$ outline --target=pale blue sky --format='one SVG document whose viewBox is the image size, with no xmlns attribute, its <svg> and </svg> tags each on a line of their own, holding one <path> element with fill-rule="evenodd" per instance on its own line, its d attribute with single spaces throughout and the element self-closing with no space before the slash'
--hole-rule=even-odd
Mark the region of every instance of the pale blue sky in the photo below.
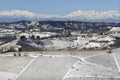
<svg viewBox="0 0 120 80">
<path fill-rule="evenodd" d="M 103 11 L 116 10 L 120 10 L 120 0 L 0 0 L 0 11 L 9 10 L 16 10 L 14 9 L 21 10 L 25 10 L 39 13 L 52 14 L 58 14 L 62 15 L 67 14 L 73 11 L 80 10 L 92 10 Z"/>
</svg>

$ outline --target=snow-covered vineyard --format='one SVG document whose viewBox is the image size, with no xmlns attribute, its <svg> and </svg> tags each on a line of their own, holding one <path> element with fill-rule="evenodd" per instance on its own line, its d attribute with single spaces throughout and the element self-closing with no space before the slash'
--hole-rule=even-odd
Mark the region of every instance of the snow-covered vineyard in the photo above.
<svg viewBox="0 0 120 80">
<path fill-rule="evenodd" d="M 5 54 L 0 54 L 0 79 L 3 80 L 120 80 L 120 49 L 115 49 L 110 53 L 109 53 L 105 51 L 55 51 L 37 52 L 21 52 L 21 56 L 13 56 L 13 52 Z M 16 53 L 17 55 L 17 52 Z M 28 55 L 25 55 L 26 54 Z"/>
<path fill-rule="evenodd" d="M 97 23 L 81 22 L 63 21 L 65 22 L 57 21 L 38 22 L 20 21 L 22 22 L 10 23 L 1 23 L 0 26 L 0 80 L 120 80 L 120 29 L 119 24 L 115 23 Z"/>
<path fill-rule="evenodd" d="M 23 51 L 29 51 L 33 50 L 31 51 L 48 50 L 62 50 L 71 49 L 84 50 L 88 49 L 86 50 L 93 49 L 108 49 L 113 48 L 120 47 L 120 43 L 119 38 L 120 40 L 120 35 L 119 31 L 120 33 L 119 27 L 115 28 L 113 27 L 110 31 L 106 32 L 107 33 L 103 35 L 93 34 L 77 34 L 76 33 L 77 37 L 73 35 L 76 35 L 74 34 L 72 34 L 72 37 L 56 37 L 61 35 L 57 33 L 45 32 L 40 32 L 24 33 L 19 33 L 21 34 L 17 35 L 17 38 L 10 42 L 6 43 L 3 41 L 5 40 L 6 41 L 7 38 L 4 37 L 7 37 L 3 35 L 1 35 L 1 39 L 4 38 L 6 39 L 0 41 L 1 46 L 0 47 L 0 51 L 3 52 L 14 50 L 15 51 L 19 51 L 20 48 Z"/>
<path fill-rule="evenodd" d="M 120 47 L 120 29 L 119 24 L 106 23 L 93 23 L 75 22 L 48 22 L 32 22 L 22 21 L 24 22 L 9 23 L 5 24 L 5 23 L 2 24 L 1 22 L 0 27 L 0 52 L 15 51 L 36 51 L 55 50 L 67 50 L 71 49 L 80 50 L 100 50 L 111 49 Z M 74 26 L 75 30 L 74 30 L 70 28 Z M 87 26 L 91 26 L 89 28 L 85 27 Z M 58 23 L 59 25 L 61 27 L 58 27 Z M 96 30 L 98 32 L 93 32 Z M 64 28 L 64 27 L 68 27 L 69 28 Z M 82 26 L 84 23 L 84 27 Z M 76 29 L 79 28 L 80 30 Z M 86 32 L 81 32 L 84 31 Z M 99 26 L 96 26 L 97 25 Z"/>
</svg>

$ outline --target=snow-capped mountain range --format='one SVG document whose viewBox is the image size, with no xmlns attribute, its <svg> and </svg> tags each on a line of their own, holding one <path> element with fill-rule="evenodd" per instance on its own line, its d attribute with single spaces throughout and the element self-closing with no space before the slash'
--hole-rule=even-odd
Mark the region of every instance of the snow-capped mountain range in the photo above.
<svg viewBox="0 0 120 80">
<path fill-rule="evenodd" d="M 67 20 L 82 21 L 87 21 L 102 22 L 120 22 L 120 11 L 111 11 L 113 10 L 109 11 L 83 11 L 81 10 L 75 11 L 63 16 L 59 15 L 53 15 L 45 14 L 35 13 L 27 11 L 17 10 L 9 10 L 7 11 L 0 11 L 0 22 L 9 22 L 13 21 L 28 20 L 34 21 L 47 20 L 61 20 L 65 21 Z"/>
</svg>

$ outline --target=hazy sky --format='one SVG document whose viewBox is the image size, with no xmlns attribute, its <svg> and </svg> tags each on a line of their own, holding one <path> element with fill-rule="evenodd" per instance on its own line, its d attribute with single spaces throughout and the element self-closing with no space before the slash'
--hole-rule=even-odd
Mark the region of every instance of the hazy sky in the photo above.
<svg viewBox="0 0 120 80">
<path fill-rule="evenodd" d="M 116 10 L 120 10 L 120 0 L 0 0 L 0 11 L 9 10 L 16 10 L 14 9 L 21 10 L 25 10 L 39 13 L 52 14 L 60 14 L 62 15 L 67 14 L 73 11 L 80 10 L 92 10 L 103 11 Z"/>
</svg>

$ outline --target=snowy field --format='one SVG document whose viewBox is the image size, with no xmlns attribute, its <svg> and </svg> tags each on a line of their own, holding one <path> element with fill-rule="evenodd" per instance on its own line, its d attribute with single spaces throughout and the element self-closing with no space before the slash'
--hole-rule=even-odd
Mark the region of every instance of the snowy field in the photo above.
<svg viewBox="0 0 120 80">
<path fill-rule="evenodd" d="M 110 54 L 105 51 L 55 51 L 37 52 L 28 52 L 27 51 L 28 55 L 27 57 L 21 56 L 23 57 L 13 57 L 11 52 L 5 55 L 6 54 L 1 54 L 0 57 L 0 79 L 3 80 L 120 80 L 120 49 L 116 49 L 114 50 L 113 50 L 111 54 Z M 21 53 L 25 53 L 27 52 L 23 52 Z"/>
<path fill-rule="evenodd" d="M 14 78 L 20 71 L 21 73 L 21 70 L 34 58 L 26 57 L 19 57 L 5 56 L 0 56 L 0 80 L 6 80 Z"/>
<path fill-rule="evenodd" d="M 40 56 L 26 69 L 23 73 L 22 72 L 20 76 L 18 76 L 17 80 L 61 80 L 65 74 L 66 72 L 67 74 L 67 72 L 78 59 L 71 57 L 58 57 L 60 56 L 56 57 L 58 56 L 54 57 L 50 56 L 46 56 L 42 57 L 44 56 Z"/>
</svg>

